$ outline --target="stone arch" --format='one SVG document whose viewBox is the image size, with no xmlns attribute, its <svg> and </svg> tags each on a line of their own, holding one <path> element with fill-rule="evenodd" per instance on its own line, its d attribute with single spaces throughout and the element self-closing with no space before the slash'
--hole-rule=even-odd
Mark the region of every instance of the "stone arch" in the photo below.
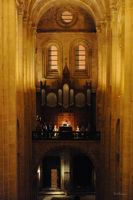
<svg viewBox="0 0 133 200">
<path fill-rule="evenodd" d="M 37 157 L 35 157 L 34 161 L 34 165 L 33 167 L 36 172 L 38 166 L 42 160 L 48 153 L 52 151 L 63 147 L 76 149 L 80 151 L 86 155 L 91 161 L 96 171 L 99 169 L 99 161 L 97 157 L 88 146 L 82 146 L 82 148 L 79 144 L 73 143 L 69 144 L 68 142 L 65 144 L 58 144 L 60 143 L 56 144 L 58 143 L 52 145 L 52 146 L 50 145 L 46 148 L 44 148 L 44 151 L 41 150 L 40 154 L 37 155 Z"/>
<path fill-rule="evenodd" d="M 33 164 L 32 173 L 33 193 L 33 200 L 36 200 L 37 198 L 37 170 L 39 165 L 44 157 L 51 151 L 55 150 L 59 148 L 65 147 L 72 148 L 76 149 L 83 153 L 89 158 L 93 165 L 96 173 L 96 177 L 97 183 L 96 185 L 99 185 L 100 179 L 100 172 L 99 168 L 100 158 L 100 143 L 89 141 L 87 142 L 86 140 L 86 144 L 85 144 L 80 141 L 81 142 L 66 141 L 62 141 L 60 144 L 60 141 L 53 142 L 51 141 L 47 142 L 49 141 L 36 141 L 38 142 L 33 142 Z M 97 187 L 96 191 L 98 189 Z"/>
<path fill-rule="evenodd" d="M 42 76 L 44 77 L 45 76 L 49 77 L 49 75 L 52 76 L 54 74 L 54 76 L 58 76 L 57 77 L 61 76 L 62 66 L 63 51 L 63 47 L 61 43 L 57 40 L 49 40 L 47 41 L 43 40 L 41 44 L 42 52 L 42 63 L 43 61 L 42 66 L 43 72 Z M 51 45 L 52 47 L 52 45 L 57 47 L 58 53 L 58 70 L 54 72 L 54 73 L 50 71 L 49 69 L 48 60 L 48 49 Z"/>
<path fill-rule="evenodd" d="M 100 21 L 104 19 L 105 15 L 105 7 L 101 1 L 99 0 L 98 1 L 98 3 L 97 3 L 92 0 L 88 1 L 84 1 L 80 0 L 81 1 L 73 0 L 73 3 L 71 3 L 69 0 L 64 3 L 69 3 L 73 4 L 74 6 L 74 3 L 79 6 L 86 10 L 93 18 L 95 22 L 96 25 L 98 25 Z M 33 23 L 37 25 L 37 24 L 42 16 L 49 8 L 55 4 L 56 4 L 56 0 L 50 0 L 52 1 L 47 0 L 45 1 L 45 5 L 43 1 L 39 0 L 39 1 L 32 3 L 34 2 L 31 2 L 30 11 L 30 15 L 32 19 Z M 62 1 L 58 0 L 58 6 L 60 2 L 62 5 Z"/>
<path fill-rule="evenodd" d="M 78 73 L 79 76 L 80 72 L 82 75 L 82 76 L 91 77 L 92 73 L 91 74 L 92 70 L 92 49 L 95 48 L 91 46 L 93 45 L 85 39 L 79 38 L 71 42 L 69 49 L 70 62 L 69 65 L 73 67 L 70 68 L 71 75 L 76 77 Z M 86 54 L 85 58 L 86 62 L 85 60 L 86 65 L 85 63 L 85 67 L 84 74 L 82 69 L 82 74 L 79 70 L 78 72 L 77 69 L 75 67 L 75 50 L 76 46 L 79 46 L 77 45 L 82 45 L 85 49 L 86 51 L 85 56 Z"/>
</svg>

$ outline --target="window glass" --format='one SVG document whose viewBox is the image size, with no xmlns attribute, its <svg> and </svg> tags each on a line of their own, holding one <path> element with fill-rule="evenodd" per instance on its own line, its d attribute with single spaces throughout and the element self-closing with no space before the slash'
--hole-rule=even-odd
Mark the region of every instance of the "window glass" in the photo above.
<svg viewBox="0 0 133 200">
<path fill-rule="evenodd" d="M 63 12 L 61 17 L 63 22 L 68 23 L 70 23 L 71 22 L 73 18 L 72 14 L 68 11 L 65 11 Z"/>
<path fill-rule="evenodd" d="M 76 47 L 75 52 L 75 59 L 76 69 L 80 70 L 84 69 L 83 70 L 85 69 L 86 61 L 86 50 L 84 46 L 80 45 Z"/>
<path fill-rule="evenodd" d="M 56 46 L 50 46 L 49 49 L 49 69 L 52 70 L 57 70 L 58 62 L 58 51 Z"/>
</svg>

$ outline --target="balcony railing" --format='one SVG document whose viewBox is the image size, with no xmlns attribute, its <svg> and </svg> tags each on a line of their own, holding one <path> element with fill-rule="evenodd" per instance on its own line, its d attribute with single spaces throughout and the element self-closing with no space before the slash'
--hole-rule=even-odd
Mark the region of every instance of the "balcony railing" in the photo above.
<svg viewBox="0 0 133 200">
<path fill-rule="evenodd" d="M 33 131 L 32 134 L 32 139 L 35 140 L 100 140 L 100 132 L 92 131 L 91 132 L 85 131 L 81 132 L 73 131 L 69 132 L 71 131 L 55 131 L 57 132 L 51 131 L 53 132 L 45 131 Z"/>
</svg>

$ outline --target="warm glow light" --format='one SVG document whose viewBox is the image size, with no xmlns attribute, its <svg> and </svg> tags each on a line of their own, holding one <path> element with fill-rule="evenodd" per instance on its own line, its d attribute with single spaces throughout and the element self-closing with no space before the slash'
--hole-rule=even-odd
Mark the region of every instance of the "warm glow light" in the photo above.
<svg viewBox="0 0 133 200">
<path fill-rule="evenodd" d="M 40 173 L 40 167 L 39 165 L 37 172 L 39 175 Z"/>
<path fill-rule="evenodd" d="M 41 173 L 40 172 L 40 165 L 37 170 L 38 178 L 40 180 Z"/>
</svg>

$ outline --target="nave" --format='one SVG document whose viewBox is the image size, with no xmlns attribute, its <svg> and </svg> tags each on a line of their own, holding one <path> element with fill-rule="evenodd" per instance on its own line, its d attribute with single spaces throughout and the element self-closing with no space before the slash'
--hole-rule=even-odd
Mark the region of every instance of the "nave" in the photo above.
<svg viewBox="0 0 133 200">
<path fill-rule="evenodd" d="M 133 0 L 127 0 L 10 0 L 0 0 L 0 200 L 37 200 L 39 192 L 48 187 L 52 187 L 51 182 L 53 180 L 52 184 L 56 184 L 56 188 L 60 189 L 67 195 L 73 195 L 69 198 L 74 198 L 75 193 L 73 191 L 80 187 L 84 187 L 88 190 L 95 193 L 95 200 L 133 200 L 133 96 Z M 89 168 L 87 176 L 91 177 L 85 185 L 81 175 L 79 183 L 75 178 L 77 173 L 83 175 L 81 169 L 75 167 L 79 158 L 79 154 L 87 156 L 87 164 Z M 36 115 L 42 116 L 42 122 L 52 123 L 59 132 L 55 131 L 50 132 L 40 131 L 42 125 L 36 128 Z M 71 129 L 70 134 L 63 131 L 66 119 L 68 121 Z M 89 126 L 91 131 L 77 131 L 77 128 L 82 128 Z M 41 182 L 38 181 L 39 171 L 39 165 L 41 170 L 42 176 Z M 70 184 L 70 194 L 66 182 Z M 55 162 L 53 167 L 51 156 Z M 53 197 L 47 196 L 46 198 L 55 198 L 58 196 Z M 57 178 L 53 178 L 52 173 Z M 81 195 L 81 199 L 86 197 Z"/>
</svg>

